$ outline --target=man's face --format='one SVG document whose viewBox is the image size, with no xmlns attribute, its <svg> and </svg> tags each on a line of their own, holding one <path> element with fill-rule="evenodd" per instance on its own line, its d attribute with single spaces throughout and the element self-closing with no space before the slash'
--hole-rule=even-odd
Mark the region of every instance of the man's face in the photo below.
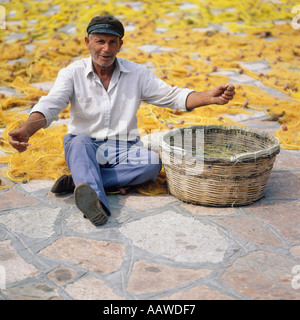
<svg viewBox="0 0 300 320">
<path fill-rule="evenodd" d="M 109 34 L 99 34 L 95 33 L 85 37 L 85 40 L 87 47 L 90 51 L 92 59 L 95 63 L 101 67 L 108 67 L 113 64 L 114 60 L 122 45 L 123 41 L 117 36 Z"/>
</svg>

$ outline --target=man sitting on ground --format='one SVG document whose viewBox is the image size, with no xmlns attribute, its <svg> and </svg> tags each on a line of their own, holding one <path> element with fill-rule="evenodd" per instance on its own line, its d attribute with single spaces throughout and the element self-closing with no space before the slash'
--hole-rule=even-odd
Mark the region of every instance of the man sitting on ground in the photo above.
<svg viewBox="0 0 300 320">
<path fill-rule="evenodd" d="M 28 119 L 21 127 L 9 133 L 9 143 L 20 152 L 24 152 L 30 144 L 29 139 L 35 132 L 50 125 L 52 121 L 58 119 L 58 114 L 71 103 L 68 133 L 64 138 L 65 158 L 72 175 L 60 177 L 51 190 L 55 192 L 71 191 L 75 188 L 74 193 L 76 205 L 93 224 L 97 226 L 106 222 L 110 214 L 110 210 L 105 191 L 109 188 L 119 189 L 123 194 L 125 187 L 135 186 L 150 181 L 155 181 L 161 169 L 162 164 L 158 155 L 154 152 L 140 146 L 136 113 L 142 101 L 161 107 L 175 108 L 184 111 L 189 111 L 195 108 L 211 104 L 223 105 L 233 98 L 235 93 L 233 85 L 220 85 L 209 91 L 203 92 L 196 92 L 190 89 L 170 86 L 156 76 L 144 66 L 116 56 L 123 45 L 124 28 L 122 22 L 111 16 L 96 16 L 88 24 L 85 42 L 90 52 L 90 57 L 74 62 L 59 72 L 54 85 L 47 96 L 41 98 L 32 110 Z"/>
</svg>

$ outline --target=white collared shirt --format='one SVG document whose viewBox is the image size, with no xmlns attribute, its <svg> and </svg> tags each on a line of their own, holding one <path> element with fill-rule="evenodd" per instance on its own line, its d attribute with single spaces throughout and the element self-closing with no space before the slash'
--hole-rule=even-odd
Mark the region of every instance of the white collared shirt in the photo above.
<svg viewBox="0 0 300 320">
<path fill-rule="evenodd" d="M 193 90 L 170 86 L 153 74 L 146 66 L 138 64 L 122 58 L 116 58 L 115 68 L 109 86 L 108 90 L 105 89 L 98 76 L 93 69 L 91 57 L 79 60 L 60 70 L 53 87 L 50 91 L 47 96 L 42 97 L 39 101 L 33 108 L 31 112 L 39 112 L 43 114 L 47 121 L 47 128 L 53 120 L 57 120 L 61 110 L 65 109 L 70 101 L 71 105 L 68 132 L 74 135 L 86 135 L 97 140 L 112 139 L 117 139 L 125 141 L 129 141 L 134 140 L 139 137 L 139 132 L 137 128 L 137 118 L 136 114 L 142 100 L 143 101 L 158 106 L 178 109 L 186 112 L 186 101 L 187 97 Z"/>
</svg>

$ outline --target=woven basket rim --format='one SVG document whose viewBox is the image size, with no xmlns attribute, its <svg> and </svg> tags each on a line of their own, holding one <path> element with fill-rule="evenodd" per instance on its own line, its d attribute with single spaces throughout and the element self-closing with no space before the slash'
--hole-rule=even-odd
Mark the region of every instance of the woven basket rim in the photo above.
<svg viewBox="0 0 300 320">
<path fill-rule="evenodd" d="M 167 138 L 179 132 L 187 129 L 192 130 L 200 129 L 204 129 L 205 131 L 214 130 L 226 131 L 237 130 L 254 134 L 259 136 L 263 139 L 268 139 L 271 143 L 270 147 L 253 152 L 241 153 L 231 157 L 227 159 L 221 158 L 212 158 L 202 157 L 203 161 L 214 162 L 222 162 L 233 163 L 241 161 L 252 161 L 258 158 L 265 157 L 269 157 L 279 153 L 280 151 L 280 144 L 278 138 L 272 135 L 258 130 L 235 126 L 208 125 L 192 125 L 194 126 L 181 127 L 175 128 L 166 132 L 161 135 L 160 140 L 161 152 L 171 152 L 178 155 L 184 156 L 186 153 L 184 149 L 177 147 L 170 146 L 165 140 Z"/>
</svg>

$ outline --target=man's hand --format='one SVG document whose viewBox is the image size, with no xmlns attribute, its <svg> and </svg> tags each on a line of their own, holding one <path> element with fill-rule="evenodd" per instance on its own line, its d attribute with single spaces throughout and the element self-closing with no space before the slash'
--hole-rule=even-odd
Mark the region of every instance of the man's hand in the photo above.
<svg viewBox="0 0 300 320">
<path fill-rule="evenodd" d="M 9 133 L 9 142 L 17 151 L 22 152 L 26 151 L 28 147 L 30 144 L 28 143 L 29 139 L 33 134 L 46 125 L 46 119 L 44 115 L 38 112 L 33 112 L 29 117 L 27 121 L 21 127 L 10 132 Z"/>
<path fill-rule="evenodd" d="M 29 142 L 28 144 L 29 139 L 29 135 L 22 127 L 20 128 L 9 132 L 9 142 L 18 152 L 22 152 L 26 151 L 28 146 L 30 146 Z"/>
<path fill-rule="evenodd" d="M 231 100 L 232 100 L 235 94 L 235 89 L 233 85 L 223 84 L 224 85 L 219 85 L 214 88 L 211 90 L 203 92 L 193 92 L 189 94 L 186 102 L 186 106 L 187 110 L 193 110 L 193 109 L 198 107 L 210 105 L 212 104 L 223 105 L 227 103 Z"/>
<path fill-rule="evenodd" d="M 226 104 L 231 100 L 232 100 L 235 94 L 235 89 L 233 85 L 218 85 L 210 91 L 211 95 L 211 104 L 215 104 L 222 105 Z"/>
</svg>

